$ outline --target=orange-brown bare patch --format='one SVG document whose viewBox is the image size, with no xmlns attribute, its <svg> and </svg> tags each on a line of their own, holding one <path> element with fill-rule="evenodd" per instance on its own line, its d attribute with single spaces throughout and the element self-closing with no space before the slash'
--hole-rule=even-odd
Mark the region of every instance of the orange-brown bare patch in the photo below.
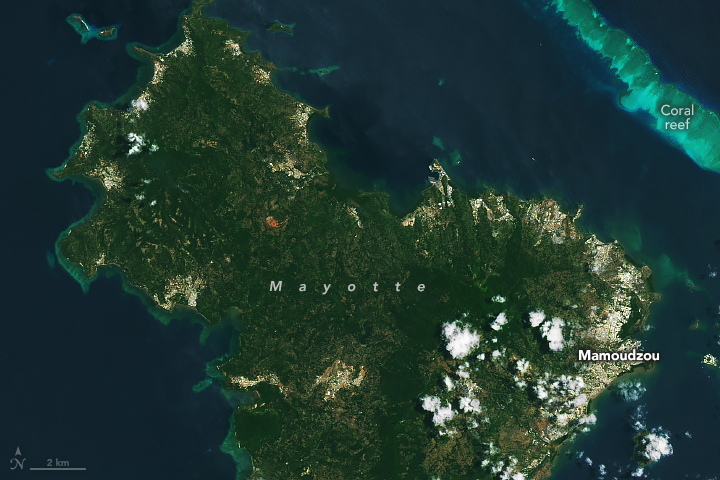
<svg viewBox="0 0 720 480">
<path fill-rule="evenodd" d="M 283 220 L 285 221 L 280 222 L 272 216 L 269 216 L 265 218 L 265 223 L 272 228 L 278 228 L 285 225 L 287 223 L 288 219 Z"/>
</svg>

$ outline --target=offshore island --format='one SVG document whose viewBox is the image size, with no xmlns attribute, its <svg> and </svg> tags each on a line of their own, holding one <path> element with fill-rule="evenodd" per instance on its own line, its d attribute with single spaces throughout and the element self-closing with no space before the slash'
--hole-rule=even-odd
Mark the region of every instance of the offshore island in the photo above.
<svg viewBox="0 0 720 480">
<path fill-rule="evenodd" d="M 276 20 L 267 28 L 267 30 L 274 33 L 281 32 L 286 33 L 293 36 L 293 29 L 295 24 L 285 24 L 280 22 Z"/>
<path fill-rule="evenodd" d="M 252 393 L 255 403 L 236 407 L 228 436 L 233 448 L 246 448 L 254 460 L 252 478 L 415 479 L 545 479 L 562 444 L 597 421 L 590 404 L 617 376 L 634 368 L 632 362 L 578 362 L 578 351 L 628 352 L 640 346 L 632 335 L 643 328 L 651 302 L 657 299 L 649 284 L 650 269 L 632 263 L 617 243 L 604 243 L 578 226 L 582 209 L 567 213 L 551 198 L 525 200 L 490 190 L 475 198 L 458 191 L 439 162 L 430 164 L 429 185 L 415 209 L 402 217 L 389 212 L 387 194 L 343 191 L 327 170 L 325 153 L 307 137 L 310 117 L 328 114 L 279 91 L 271 81 L 275 66 L 242 48 L 248 34 L 200 13 L 207 1 L 196 1 L 179 22 L 184 41 L 166 54 L 134 45 L 131 54 L 144 61 L 152 75 L 112 106 L 90 104 L 80 113 L 83 135 L 65 164 L 49 173 L 54 179 L 80 181 L 97 193 L 97 203 L 87 218 L 62 233 L 55 246 L 61 265 L 85 287 L 103 268 L 120 267 L 127 281 L 167 312 L 190 307 L 214 325 L 232 313 L 245 325 L 236 353 L 214 362 L 212 375 L 225 389 Z M 291 278 L 309 286 L 336 285 L 324 294 L 304 291 Z M 368 285 L 377 282 L 392 287 L 349 289 L 349 284 Z"/>
<path fill-rule="evenodd" d="M 93 38 L 106 41 L 117 39 L 120 24 L 103 27 L 99 27 L 89 24 L 81 14 L 75 13 L 66 17 L 66 21 L 81 37 L 81 43 L 84 44 Z"/>
</svg>

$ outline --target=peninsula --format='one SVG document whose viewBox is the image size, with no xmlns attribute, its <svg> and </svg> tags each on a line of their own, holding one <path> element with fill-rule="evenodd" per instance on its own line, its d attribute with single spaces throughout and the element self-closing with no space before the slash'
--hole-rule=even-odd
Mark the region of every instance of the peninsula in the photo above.
<svg viewBox="0 0 720 480">
<path fill-rule="evenodd" d="M 437 477 L 445 479 L 546 478 L 561 444 L 596 421 L 589 403 L 621 373 L 630 370 L 632 362 L 578 362 L 578 350 L 625 352 L 640 347 L 631 335 L 642 328 L 654 295 L 649 285 L 650 270 L 632 263 L 617 243 L 604 243 L 580 228 L 581 208 L 569 213 L 549 198 L 524 199 L 489 190 L 474 198 L 458 190 L 439 161 L 430 163 L 430 184 L 414 209 L 401 217 L 389 212 L 387 194 L 342 191 L 327 169 L 325 153 L 307 137 L 310 118 L 328 114 L 278 90 L 272 82 L 275 66 L 243 48 L 248 34 L 201 14 L 205 1 L 196 1 L 181 20 L 182 42 L 162 52 L 135 45 L 131 53 L 144 62 L 148 78 L 112 106 L 89 104 L 80 116 L 84 135 L 64 164 L 50 173 L 54 179 L 80 181 L 97 193 L 97 203 L 86 219 L 62 233 L 55 247 L 62 265 L 84 286 L 110 265 L 123 270 L 126 281 L 167 312 L 190 307 L 214 325 L 231 312 L 245 324 L 237 352 L 216 363 L 214 375 L 225 389 L 252 393 L 256 402 L 234 409 L 230 442 L 249 451 L 254 461 L 254 478 L 411 479 Z M 311 285 L 315 293 L 301 291 L 299 284 Z"/>
</svg>

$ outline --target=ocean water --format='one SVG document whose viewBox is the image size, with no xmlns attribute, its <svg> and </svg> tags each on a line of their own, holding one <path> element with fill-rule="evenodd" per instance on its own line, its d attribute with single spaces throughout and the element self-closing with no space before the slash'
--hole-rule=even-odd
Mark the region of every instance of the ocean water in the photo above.
<svg viewBox="0 0 720 480">
<path fill-rule="evenodd" d="M 669 430 L 674 453 L 643 472 L 649 478 L 716 478 L 719 474 L 720 374 L 700 362 L 704 353 L 720 354 L 717 329 L 720 284 L 714 273 L 720 264 L 718 209 L 720 176 L 699 169 L 684 153 L 651 129 L 647 116 L 625 112 L 617 103 L 624 88 L 608 69 L 608 63 L 584 46 L 545 2 L 386 2 L 374 1 L 337 3 L 327 0 L 264 3 L 220 0 L 207 11 L 253 33 L 247 44 L 281 67 L 275 79 L 280 87 L 318 106 L 330 105 L 330 120 L 316 120 L 311 133 L 329 154 L 329 168 L 348 188 L 381 189 L 391 194 L 391 206 L 400 214 L 412 208 L 432 158 L 442 158 L 453 180 L 469 193 L 488 186 L 530 197 L 544 194 L 559 199 L 567 209 L 584 204 L 584 227 L 604 240 L 617 239 L 637 261 L 654 269 L 654 286 L 664 297 L 652 309 L 648 330 L 640 335 L 645 350 L 661 352 L 663 359 L 653 372 L 628 375 L 647 389 L 640 398 L 627 404 L 608 391 L 593 403 L 599 424 L 566 446 L 553 473 L 557 479 L 629 478 L 634 471 L 631 418 L 642 405 L 644 426 Z M 691 31 L 700 38 L 710 26 L 696 23 L 671 31 L 675 42 Z M 269 33 L 264 29 L 274 20 L 295 24 L 293 36 Z M 648 15 L 674 11 L 655 1 Z M 330 66 L 340 67 L 320 77 L 307 71 Z M 708 48 L 695 54 L 712 63 L 715 49 Z M 681 78 L 666 64 L 659 65 L 668 79 Z M 708 106 L 715 94 L 707 84 L 702 92 Z M 449 154 L 455 150 L 461 156 L 457 166 Z M 698 330 L 689 328 L 696 319 L 701 321 Z"/>
<path fill-rule="evenodd" d="M 662 352 L 663 359 L 652 373 L 631 375 L 647 389 L 638 400 L 623 402 L 609 391 L 593 403 L 599 423 L 565 448 L 553 477 L 560 479 L 597 479 L 604 464 L 608 478 L 626 478 L 633 470 L 631 416 L 644 404 L 643 421 L 648 428 L 661 427 L 670 431 L 674 453 L 646 471 L 651 479 L 712 478 L 719 474 L 720 374 L 699 363 L 705 352 L 720 356 L 717 323 L 720 302 L 719 247 L 720 176 L 701 170 L 679 150 L 649 128 L 645 117 L 619 109 L 616 96 L 623 90 L 600 59 L 577 41 L 573 31 L 539 1 L 398 2 L 309 0 L 305 2 L 220 0 L 207 11 L 253 33 L 248 44 L 282 68 L 274 78 L 280 87 L 317 106 L 330 105 L 330 120 L 315 120 L 310 133 L 329 154 L 329 167 L 347 188 L 381 189 L 391 194 L 391 207 L 399 213 L 409 210 L 426 184 L 427 167 L 436 156 L 446 162 L 450 176 L 468 193 L 489 186 L 528 197 L 546 194 L 560 200 L 568 209 L 585 204 L 584 227 L 605 240 L 618 239 L 637 261 L 652 266 L 663 300 L 653 307 L 649 330 L 641 335 L 645 349 Z M 124 53 L 126 42 L 160 45 L 172 36 L 186 1 L 167 0 L 113 2 L 61 0 L 7 5 L 10 22 L 2 31 L 9 67 L 2 87 L 5 110 L 2 201 L 6 208 L 2 239 L 4 320 L 0 343 L 0 450 L 10 460 L 19 446 L 33 467 L 55 458 L 90 469 L 66 477 L 83 478 L 234 478 L 234 464 L 218 448 L 227 432 L 231 409 L 216 385 L 196 394 L 191 387 L 205 379 L 204 364 L 227 350 L 228 335 L 213 335 L 204 348 L 198 344 L 199 327 L 175 321 L 166 328 L 148 314 L 138 299 L 123 292 L 118 277 L 96 281 L 87 295 L 49 256 L 58 233 L 88 212 L 93 198 L 84 187 L 49 181 L 43 170 L 61 164 L 80 132 L 74 117 L 88 100 L 113 101 L 134 83 L 138 64 Z M 705 65 L 715 61 L 710 21 L 700 24 L 680 23 L 670 32 L 675 46 L 684 38 L 707 38 L 684 46 Z M 657 61 L 667 79 L 678 79 L 712 107 L 720 90 L 690 67 Z M 118 40 L 84 44 L 63 19 L 75 11 L 97 25 L 122 24 Z M 674 14 L 669 1 L 654 1 L 652 9 L 638 10 L 626 21 L 653 46 L 654 58 L 681 58 L 653 36 L 639 31 L 643 14 Z M 295 25 L 293 36 L 265 31 L 274 20 Z M 326 76 L 306 72 L 338 66 Z M 449 151 L 461 155 L 454 166 Z M 700 329 L 688 328 L 698 318 Z"/>
<path fill-rule="evenodd" d="M 213 334 L 203 348 L 199 342 L 200 327 L 174 321 L 166 328 L 149 314 L 138 298 L 123 292 L 119 278 L 97 280 L 87 295 L 53 258 L 54 243 L 59 233 L 89 210 L 93 198 L 84 187 L 50 181 L 43 170 L 60 165 L 80 133 L 75 117 L 89 100 L 113 101 L 134 83 L 138 64 L 125 54 L 125 43 L 135 41 L 156 45 L 166 42 L 176 30 L 178 14 L 189 4 L 186 0 L 104 2 L 94 1 L 56 0 L 5 4 L 6 23 L 1 33 L 4 46 L 2 85 L 2 187 L 0 191 L 3 208 L 1 294 L 3 306 L 0 337 L 0 478 L 58 477 L 84 479 L 171 478 L 175 479 L 234 478 L 235 463 L 218 448 L 227 434 L 232 409 L 216 385 L 198 394 L 191 387 L 205 378 L 205 363 L 227 351 L 229 335 Z M 119 39 L 109 42 L 92 41 L 85 45 L 63 18 L 76 11 L 100 26 L 122 22 Z M 48 459 L 70 462 L 70 467 L 87 467 L 85 472 L 29 472 L 28 467 L 46 467 Z M 8 469 L 18 446 L 25 461 L 23 471 Z"/>
<path fill-rule="evenodd" d="M 637 43 L 650 54 L 653 63 L 661 69 L 663 79 L 677 85 L 717 112 L 720 108 L 720 92 L 717 85 L 717 80 L 720 76 L 720 64 L 712 58 L 711 52 L 720 42 L 720 31 L 716 28 L 720 20 L 720 10 L 712 0 L 701 0 L 690 2 L 639 0 L 630 2 L 619 0 L 594 0 L 593 3 L 610 25 L 628 32 Z"/>
</svg>

